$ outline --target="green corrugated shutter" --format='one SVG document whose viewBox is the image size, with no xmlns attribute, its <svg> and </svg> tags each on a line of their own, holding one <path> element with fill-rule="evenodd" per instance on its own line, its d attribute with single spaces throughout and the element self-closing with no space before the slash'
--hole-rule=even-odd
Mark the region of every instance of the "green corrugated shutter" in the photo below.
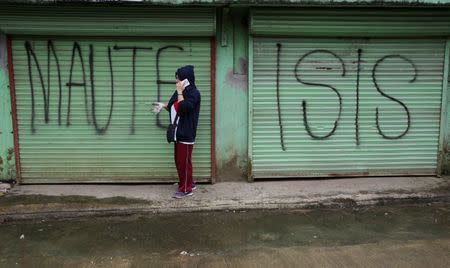
<svg viewBox="0 0 450 268">
<path fill-rule="evenodd" d="M 131 7 L 109 6 L 98 7 L 88 6 L 62 6 L 58 7 L 52 6 L 32 6 L 0 5 L 0 30 L 8 34 L 65 36 L 69 35 L 86 36 L 198 36 L 213 36 L 215 32 L 215 8 L 210 8 L 148 7 L 138 6 Z"/>
<path fill-rule="evenodd" d="M 252 132 L 251 145 L 253 174 L 255 178 L 270 177 L 298 177 L 321 176 L 436 174 L 445 41 L 430 39 L 328 39 L 285 38 L 253 38 Z M 342 112 L 334 133 L 324 139 L 332 130 L 339 114 L 339 98 L 332 88 L 336 89 L 342 99 Z M 310 134 L 308 134 L 304 118 L 303 100 L 305 104 Z M 378 130 L 376 120 L 377 108 L 379 112 Z M 411 119 L 408 125 L 408 113 Z"/>
<path fill-rule="evenodd" d="M 391 37 L 395 38 L 404 37 L 432 37 L 440 36 L 442 37 L 450 35 L 450 20 L 449 11 L 445 9 L 377 9 L 373 8 L 367 9 L 321 9 L 306 8 L 302 9 L 255 9 L 251 11 L 251 21 L 250 30 L 253 35 L 263 35 L 315 37 Z"/>
<path fill-rule="evenodd" d="M 202 181 L 209 180 L 211 175 L 211 119 L 210 42 L 208 38 L 136 39 L 113 38 L 103 39 L 86 39 L 56 38 L 52 40 L 60 68 L 62 86 L 61 105 L 59 105 L 59 91 L 58 72 L 54 55 L 50 52 L 50 87 L 47 78 L 47 55 L 48 43 L 46 38 L 15 38 L 12 43 L 18 122 L 21 172 L 24 183 L 58 182 L 130 182 L 173 181 L 177 178 L 173 157 L 173 144 L 169 145 L 165 140 L 165 128 L 157 126 L 156 117 L 150 113 L 151 102 L 158 100 L 157 67 L 157 55 L 160 51 L 159 62 L 160 80 L 173 82 L 175 69 L 183 65 L 190 64 L 195 65 L 196 83 L 201 93 L 202 101 L 198 134 L 193 156 L 195 179 Z M 68 117 L 69 81 L 73 48 L 75 41 L 79 44 L 85 69 L 87 97 L 85 99 L 84 86 L 74 85 L 72 89 L 69 120 Z M 42 87 L 37 67 L 32 56 L 31 61 L 34 93 L 31 93 L 27 55 L 25 44 L 28 40 L 38 60 L 45 88 L 49 88 L 48 115 L 48 123 L 45 123 L 45 107 Z M 75 52 L 72 83 L 83 83 L 83 72 L 78 54 Z M 167 102 L 174 89 L 174 84 L 161 83 L 160 88 L 161 101 Z M 90 45 L 92 45 L 93 61 L 94 101 L 91 93 L 90 58 Z M 111 74 L 108 53 L 110 47 L 114 88 L 113 105 L 110 113 L 111 101 Z M 133 47 L 137 48 L 135 62 L 135 90 L 133 95 Z M 160 118 L 162 126 L 169 123 L 168 115 L 165 111 Z M 32 104 L 34 94 L 34 132 L 32 132 Z M 95 115 L 97 126 L 95 126 L 92 103 L 95 103 Z M 107 124 L 110 114 L 111 118 L 109 127 Z M 59 114 L 62 118 L 59 126 Z M 106 126 L 104 133 L 100 130 Z M 162 50 L 165 46 L 173 46 Z"/>
</svg>

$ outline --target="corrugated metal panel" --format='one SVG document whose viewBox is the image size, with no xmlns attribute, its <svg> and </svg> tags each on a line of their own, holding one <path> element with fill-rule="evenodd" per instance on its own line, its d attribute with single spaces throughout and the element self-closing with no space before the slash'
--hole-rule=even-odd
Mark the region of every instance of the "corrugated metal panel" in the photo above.
<svg viewBox="0 0 450 268">
<path fill-rule="evenodd" d="M 333 5 L 348 6 L 351 4 L 355 5 L 386 6 L 414 6 L 412 7 L 424 6 L 428 7 L 433 6 L 444 6 L 450 4 L 450 0 L 385 0 L 381 1 L 377 0 L 310 0 L 307 1 L 303 0 L 291 0 L 287 1 L 273 0 L 261 0 L 257 1 L 253 0 L 133 0 L 100 1 L 98 0 L 84 0 L 83 3 L 93 3 L 97 4 L 102 1 L 105 4 L 118 3 L 123 4 L 140 3 L 152 5 L 198 5 L 215 5 L 219 6 L 235 4 L 241 5 L 275 6 L 313 6 L 324 5 L 328 6 Z M 65 3 L 77 2 L 72 0 L 38 0 L 7 0 L 10 2 L 36 4 L 54 4 L 55 2 L 62 3 L 67 2 Z"/>
<path fill-rule="evenodd" d="M 138 7 L 91 7 L 69 6 L 59 7 L 1 6 L 0 17 L 0 29 L 8 34 L 47 35 L 120 36 L 213 36 L 215 32 L 215 10 L 211 8 L 172 8 Z"/>
<path fill-rule="evenodd" d="M 250 29 L 252 34 L 257 35 L 297 36 L 308 37 L 392 37 L 396 38 L 401 37 L 419 37 L 446 36 L 450 35 L 450 18 L 448 10 L 443 9 L 437 10 L 425 10 L 363 9 L 261 9 L 255 9 L 251 11 L 251 24 Z"/>
<path fill-rule="evenodd" d="M 58 74 L 55 60 L 51 52 L 51 69 L 48 108 L 49 121 L 45 124 L 45 107 L 42 87 L 35 62 L 31 56 L 34 94 L 31 93 L 27 55 L 25 44 L 28 40 L 39 62 L 45 88 L 48 89 L 47 54 L 48 44 L 46 39 L 21 38 L 13 40 L 13 54 L 19 134 L 21 170 L 24 183 L 56 182 L 128 182 L 173 181 L 177 178 L 173 157 L 173 144 L 169 145 L 165 139 L 165 126 L 170 122 L 166 112 L 160 117 L 163 127 L 158 127 L 156 117 L 150 112 L 151 102 L 158 100 L 157 67 L 157 55 L 160 51 L 159 64 L 160 80 L 174 82 L 175 69 L 186 64 L 194 64 L 196 74 L 196 83 L 202 95 L 202 103 L 197 142 L 194 148 L 193 158 L 195 179 L 200 180 L 210 179 L 211 173 L 211 124 L 210 43 L 208 39 L 184 39 L 130 40 L 119 39 L 115 40 L 86 39 L 76 40 L 80 47 L 86 74 L 87 92 L 85 99 L 84 86 L 73 86 L 71 92 L 70 115 L 68 120 L 69 81 L 74 40 L 59 38 L 53 41 L 61 72 L 62 92 L 60 109 Z M 75 52 L 72 83 L 83 83 L 83 73 L 78 54 Z M 160 84 L 161 101 L 167 102 L 174 90 L 174 84 Z M 93 77 L 95 92 L 95 101 L 91 92 L 90 65 L 90 44 L 93 49 Z M 108 52 L 110 47 L 114 84 L 113 106 L 111 110 L 111 76 Z M 133 47 L 137 47 L 135 65 L 135 93 L 133 98 Z M 34 96 L 34 134 L 32 130 L 32 96 Z M 169 45 L 182 47 L 183 51 L 175 47 L 159 50 Z M 96 129 L 95 123 L 92 102 L 95 106 Z M 106 127 L 106 131 L 102 134 L 100 129 Z M 106 125 L 111 114 L 110 126 Z M 61 117 L 61 125 L 59 125 L 59 113 Z"/>
<path fill-rule="evenodd" d="M 435 174 L 437 162 L 445 41 L 417 39 L 405 40 L 395 39 L 283 39 L 255 38 L 253 47 L 252 140 L 253 173 L 255 177 L 328 176 L 419 174 Z M 343 103 L 339 121 L 339 98 L 333 87 L 339 94 Z M 332 132 L 337 120 L 336 129 L 328 138 L 322 138 Z M 304 116 L 303 102 L 306 108 L 306 125 Z M 379 112 L 379 122 L 377 127 L 377 108 Z M 411 120 L 408 125 L 408 113 Z"/>
<path fill-rule="evenodd" d="M 248 6 L 252 5 L 263 6 L 292 6 L 296 7 L 301 6 L 344 6 L 348 7 L 350 5 L 369 6 L 393 6 L 397 7 L 402 6 L 407 6 L 418 7 L 423 6 L 427 7 L 434 6 L 448 6 L 450 2 L 449 0 L 385 0 L 381 1 L 377 0 L 363 0 L 365 1 L 357 0 L 291 0 L 287 1 L 273 0 L 261 0 L 257 1 L 251 0 L 133 0 L 102 1 L 96 0 L 85 0 L 83 1 L 72 1 L 75 2 L 94 3 L 98 5 L 100 1 L 103 4 L 129 4 L 134 3 L 152 5 L 200 5 L 209 6 L 213 5 L 218 6 L 231 5 Z M 7 2 L 38 4 L 45 5 L 63 2 L 64 1 L 48 0 L 8 0 Z"/>
</svg>

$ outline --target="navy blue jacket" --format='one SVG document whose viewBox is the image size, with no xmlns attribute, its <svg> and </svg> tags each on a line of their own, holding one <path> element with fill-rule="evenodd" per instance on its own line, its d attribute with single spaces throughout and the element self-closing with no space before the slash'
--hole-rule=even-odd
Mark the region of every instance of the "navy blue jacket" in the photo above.
<svg viewBox="0 0 450 268">
<path fill-rule="evenodd" d="M 200 93 L 196 87 L 195 84 L 194 68 L 191 64 L 178 69 L 176 74 L 181 81 L 185 79 L 189 80 L 190 85 L 185 88 L 183 92 L 184 101 L 179 102 L 177 111 L 179 118 L 179 122 L 177 126 L 176 140 L 180 142 L 195 142 L 196 134 L 198 123 L 200 108 L 201 98 Z M 169 119 L 171 118 L 171 107 L 178 99 L 177 91 L 175 91 L 170 99 L 168 103 Z"/>
</svg>

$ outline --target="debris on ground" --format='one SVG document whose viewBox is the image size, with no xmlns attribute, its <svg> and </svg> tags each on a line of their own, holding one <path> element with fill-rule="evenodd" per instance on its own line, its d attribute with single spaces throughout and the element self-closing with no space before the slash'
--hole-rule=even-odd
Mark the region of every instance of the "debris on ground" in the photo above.
<svg viewBox="0 0 450 268">
<path fill-rule="evenodd" d="M 11 189 L 11 185 L 7 183 L 0 183 L 0 193 L 8 193 Z"/>
</svg>

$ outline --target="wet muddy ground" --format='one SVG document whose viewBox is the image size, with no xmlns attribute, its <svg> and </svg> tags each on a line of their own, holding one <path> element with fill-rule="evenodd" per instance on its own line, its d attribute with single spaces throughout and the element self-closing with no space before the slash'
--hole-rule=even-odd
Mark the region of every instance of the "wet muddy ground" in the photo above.
<svg viewBox="0 0 450 268">
<path fill-rule="evenodd" d="M 418 205 L 400 205 L 336 209 L 235 211 L 137 215 L 126 217 L 106 217 L 51 220 L 16 221 L 1 223 L 0 241 L 0 267 L 194 267 L 448 267 L 450 263 L 450 204 L 422 204 Z"/>
</svg>

